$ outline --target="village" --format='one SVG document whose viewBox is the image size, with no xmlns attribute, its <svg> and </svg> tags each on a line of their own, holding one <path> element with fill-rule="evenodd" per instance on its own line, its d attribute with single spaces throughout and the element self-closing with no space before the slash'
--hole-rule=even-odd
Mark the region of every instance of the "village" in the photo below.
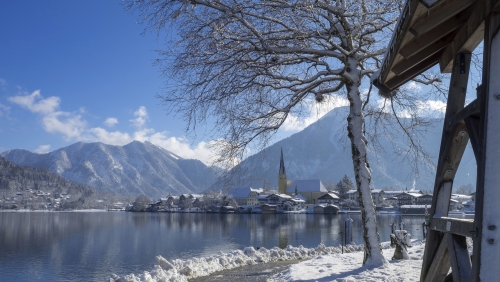
<svg viewBox="0 0 500 282">
<path fill-rule="evenodd" d="M 265 214 L 282 213 L 306 213 L 323 214 L 360 213 L 358 194 L 351 181 L 346 175 L 337 186 L 335 190 L 328 190 L 320 179 L 296 180 L 288 180 L 282 151 L 278 176 L 278 190 L 267 190 L 263 188 L 241 187 L 233 187 L 227 195 L 219 191 L 210 191 L 203 194 L 184 194 L 177 196 L 170 195 L 152 202 L 145 197 L 138 197 L 135 202 L 124 207 L 122 203 L 115 204 L 110 210 L 162 212 L 196 212 L 219 213 L 261 213 Z M 383 189 L 371 189 L 371 195 L 378 214 L 405 214 L 424 215 L 427 209 L 431 208 L 433 196 L 420 190 L 406 188 L 405 190 Z M 450 199 L 449 214 L 462 215 L 474 213 L 475 192 L 468 195 L 460 194 L 452 194 Z"/>
</svg>

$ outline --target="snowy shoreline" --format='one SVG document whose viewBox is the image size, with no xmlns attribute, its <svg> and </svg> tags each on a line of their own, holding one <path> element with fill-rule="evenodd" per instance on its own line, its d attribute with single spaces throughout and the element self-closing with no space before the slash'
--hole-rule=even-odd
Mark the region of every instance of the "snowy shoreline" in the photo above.
<svg viewBox="0 0 500 282">
<path fill-rule="evenodd" d="M 337 281 L 336 278 L 328 280 L 330 276 L 336 273 L 365 276 L 371 279 L 365 281 L 419 281 L 419 277 L 424 243 L 416 239 L 408 250 L 410 260 L 392 261 L 391 258 L 394 251 L 389 242 L 382 243 L 384 254 L 389 263 L 381 268 L 371 269 L 362 266 L 363 252 L 363 245 L 345 245 L 343 255 L 341 247 L 327 247 L 322 244 L 315 248 L 294 247 L 290 246 L 284 249 L 276 247 L 271 249 L 261 248 L 256 250 L 252 247 L 247 247 L 243 250 L 237 250 L 226 253 L 220 253 L 209 257 L 186 259 L 187 260 L 176 259 L 169 261 L 160 256 L 156 256 L 156 264 L 152 270 L 145 271 L 141 274 L 129 274 L 121 277 L 115 274 L 112 275 L 110 281 L 122 282 L 143 281 L 187 281 L 193 278 L 207 276 L 219 271 L 227 270 L 248 265 L 262 264 L 279 261 L 298 260 L 305 260 L 293 265 L 287 270 L 274 276 L 270 281 L 291 281 L 309 279 L 322 279 L 322 281 Z M 399 265 L 411 263 L 411 268 L 416 270 L 409 273 L 405 272 L 403 280 L 400 276 L 395 269 L 401 269 Z M 374 279 L 367 271 L 390 273 L 382 276 L 381 280 Z M 350 278 L 342 281 L 364 281 L 357 278 Z M 302 274 L 312 276 L 316 278 L 304 278 Z M 392 265 L 397 266 L 393 271 Z M 331 269 L 321 271 L 322 268 Z M 394 276 L 394 280 L 388 279 Z"/>
<path fill-rule="evenodd" d="M 52 210 L 33 210 L 25 209 L 13 210 L 8 209 L 4 210 L 0 210 L 0 212 L 24 212 L 22 213 L 29 212 L 33 212 L 37 213 L 41 212 L 48 213 L 75 212 L 107 212 L 107 210 L 105 209 L 91 209 L 71 210 L 56 210 L 58 211 Z"/>
</svg>

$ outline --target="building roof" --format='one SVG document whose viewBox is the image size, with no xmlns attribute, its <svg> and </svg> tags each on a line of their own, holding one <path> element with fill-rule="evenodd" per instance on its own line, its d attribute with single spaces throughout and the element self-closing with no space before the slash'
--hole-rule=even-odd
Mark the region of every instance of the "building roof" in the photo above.
<svg viewBox="0 0 500 282">
<path fill-rule="evenodd" d="M 483 22 L 493 9 L 498 9 L 499 1 L 497 0 L 483 2 L 474 0 L 407 0 L 402 10 L 398 23 L 395 28 L 392 39 L 387 49 L 379 74 L 374 80 L 374 85 L 378 87 L 382 93 L 389 93 L 421 73 L 438 63 L 442 72 L 451 72 L 455 56 L 460 52 L 472 52 L 483 39 Z"/>
<path fill-rule="evenodd" d="M 234 198 L 248 198 L 248 197 L 252 191 L 260 194 L 261 192 L 262 194 L 263 190 L 262 188 L 256 189 L 252 188 L 249 186 L 247 187 L 243 187 L 233 188 L 229 191 L 229 195 L 230 195 Z"/>
<path fill-rule="evenodd" d="M 421 197 L 422 195 L 423 194 L 413 193 L 408 193 L 404 192 L 406 193 L 402 193 L 396 196 L 397 197 L 403 195 L 407 195 L 411 196 L 415 198 Z"/>
<path fill-rule="evenodd" d="M 318 200 L 329 199 L 339 199 L 339 198 L 336 194 L 332 193 L 325 193 L 325 194 L 319 197 Z"/>
<path fill-rule="evenodd" d="M 290 194 L 295 192 L 296 189 L 298 193 L 309 192 L 328 192 L 327 190 L 319 179 L 312 179 L 310 180 L 298 180 L 290 181 L 288 185 L 287 186 L 286 193 Z"/>
<path fill-rule="evenodd" d="M 345 193 L 347 194 L 352 194 L 357 193 L 357 190 L 350 190 Z"/>
<path fill-rule="evenodd" d="M 273 194 L 269 195 L 265 198 L 268 198 L 272 196 L 277 196 L 285 200 L 289 199 L 293 199 L 292 198 L 290 195 L 282 194 Z"/>
</svg>

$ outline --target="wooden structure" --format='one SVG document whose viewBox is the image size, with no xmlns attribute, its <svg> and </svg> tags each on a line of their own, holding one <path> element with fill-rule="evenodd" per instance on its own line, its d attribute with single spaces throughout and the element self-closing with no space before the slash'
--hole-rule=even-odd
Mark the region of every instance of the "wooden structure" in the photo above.
<svg viewBox="0 0 500 282">
<path fill-rule="evenodd" d="M 454 281 L 500 281 L 500 171 L 499 167 L 500 153 L 500 0 L 407 0 L 385 58 L 379 76 L 374 82 L 381 92 L 389 93 L 432 66 L 439 64 L 441 72 L 451 72 L 450 84 L 435 182 L 431 212 L 430 229 L 427 239 L 421 274 L 421 281 L 443 281 L 450 275 Z M 477 163 L 476 208 L 474 220 L 448 218 L 448 210 L 454 177 L 466 146 L 470 140 Z M 482 85 L 477 89 L 476 99 L 465 107 L 465 101 L 472 51 L 484 40 Z M 466 237 L 473 238 L 473 254 L 471 259 L 467 250 Z"/>
</svg>

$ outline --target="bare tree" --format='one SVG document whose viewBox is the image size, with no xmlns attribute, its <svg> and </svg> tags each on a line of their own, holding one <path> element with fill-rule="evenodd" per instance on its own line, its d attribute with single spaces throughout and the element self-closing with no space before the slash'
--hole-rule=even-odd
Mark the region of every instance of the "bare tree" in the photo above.
<svg viewBox="0 0 500 282">
<path fill-rule="evenodd" d="M 341 97 L 348 99 L 350 111 L 347 117 L 347 135 L 350 140 L 355 178 L 360 200 L 365 251 L 363 263 L 375 266 L 385 263 L 380 244 L 373 201 L 370 192 L 371 171 L 367 158 L 367 141 L 365 129 L 365 113 L 379 121 L 399 107 L 412 107 L 396 99 L 395 93 L 385 97 L 391 111 L 383 107 L 369 106 L 371 91 L 363 95 L 360 88 L 363 82 L 370 83 L 370 78 L 374 76 L 382 58 L 393 27 L 399 15 L 401 0 L 307 0 L 299 1 L 277 0 L 244 1 L 240 0 L 139 0 L 127 2 L 126 7 L 139 11 L 141 22 L 149 29 L 159 33 L 163 30 L 176 31 L 167 35 L 167 49 L 159 52 L 162 57 L 157 62 L 167 79 L 165 93 L 159 96 L 169 112 L 180 114 L 187 123 L 187 131 L 194 131 L 209 118 L 213 125 L 219 155 L 216 162 L 232 165 L 245 156 L 245 150 L 249 145 L 264 146 L 290 114 L 301 115 L 312 99 L 320 103 Z M 407 132 L 419 123 L 406 125 L 400 122 L 399 126 Z M 431 83 L 437 79 L 432 78 L 422 82 Z"/>
</svg>

